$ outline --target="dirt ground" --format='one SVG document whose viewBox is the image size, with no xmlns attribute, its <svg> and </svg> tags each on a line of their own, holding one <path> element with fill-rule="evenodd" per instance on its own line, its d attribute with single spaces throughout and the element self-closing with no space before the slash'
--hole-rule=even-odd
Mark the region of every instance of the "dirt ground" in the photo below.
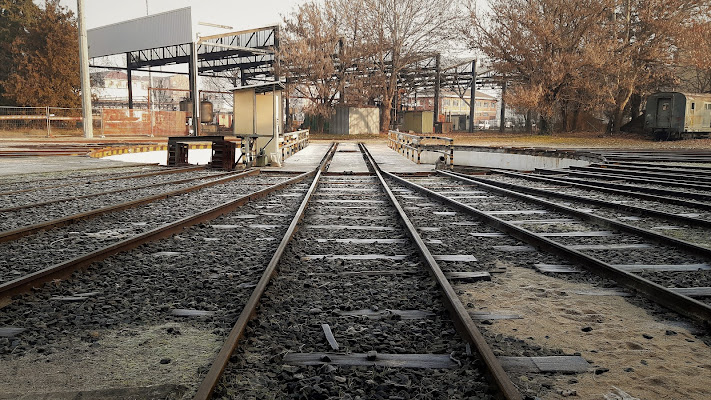
<svg viewBox="0 0 711 400">
<path fill-rule="evenodd" d="M 486 328 L 495 333 L 522 339 L 532 345 L 561 349 L 567 354 L 578 353 L 592 364 L 588 373 L 575 375 L 558 375 L 553 390 L 546 399 L 572 398 L 577 399 L 637 400 L 668 399 L 678 400 L 697 399 L 709 399 L 711 395 L 711 349 L 685 326 L 669 321 L 660 321 L 626 299 L 618 296 L 596 296 L 591 302 L 591 296 L 576 293 L 592 290 L 593 286 L 553 278 L 523 267 L 509 266 L 506 275 L 492 281 L 459 286 L 461 300 L 474 306 L 472 310 L 521 315 L 522 319 L 496 321 Z M 512 376 L 513 380 L 525 388 L 526 376 Z M 619 391 L 626 393 L 629 397 L 621 396 Z"/>
</svg>

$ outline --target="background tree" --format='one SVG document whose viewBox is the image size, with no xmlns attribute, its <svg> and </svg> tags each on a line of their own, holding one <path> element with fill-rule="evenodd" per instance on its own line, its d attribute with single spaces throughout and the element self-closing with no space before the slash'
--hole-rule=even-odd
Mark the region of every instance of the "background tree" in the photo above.
<svg viewBox="0 0 711 400">
<path fill-rule="evenodd" d="M 506 101 L 513 106 L 532 110 L 540 114 L 540 130 L 545 133 L 551 129 L 550 121 L 559 116 L 564 130 L 568 127 L 569 114 L 584 110 L 606 114 L 609 132 L 619 132 L 628 109 L 635 118 L 643 96 L 653 91 L 671 87 L 677 79 L 675 75 L 679 54 L 684 54 L 703 71 L 708 64 L 708 43 L 702 27 L 708 25 L 711 3 L 704 0 L 492 0 L 491 11 L 471 12 L 466 31 L 472 46 L 491 59 L 492 65 L 497 72 L 513 79 Z M 694 40 L 689 39 L 688 32 L 695 32 Z"/>
<path fill-rule="evenodd" d="M 302 5 L 286 20 L 280 52 L 282 64 L 288 66 L 287 79 L 300 83 L 295 87 L 300 94 L 312 101 L 311 112 L 324 116 L 329 115 L 334 104 L 362 105 L 368 103 L 378 103 L 381 108 L 381 130 L 389 130 L 392 105 L 398 90 L 398 75 L 411 64 L 426 57 L 431 57 L 434 51 L 446 48 L 453 27 L 457 0 L 368 0 L 362 1 L 326 0 L 322 2 L 312 2 Z"/>
<path fill-rule="evenodd" d="M 13 45 L 18 38 L 23 37 L 27 32 L 28 28 L 37 17 L 40 12 L 39 7 L 30 0 L 0 0 L 0 105 L 13 105 L 10 101 L 4 97 L 5 89 L 5 83 L 9 77 L 15 70 L 15 66 L 13 54 Z"/>
<path fill-rule="evenodd" d="M 287 89 L 296 92 L 298 96 L 310 100 L 308 107 L 305 111 L 323 121 L 331 116 L 333 105 L 344 84 L 342 80 L 338 79 L 339 71 L 337 66 L 338 52 L 343 51 L 344 43 L 341 39 L 341 33 L 338 28 L 338 14 L 334 6 L 335 2 L 309 2 L 299 6 L 293 15 L 285 20 L 285 26 L 281 33 L 281 41 L 278 55 L 283 72 L 288 82 L 293 82 Z M 323 130 L 323 124 L 319 127 Z"/>
<path fill-rule="evenodd" d="M 610 92 L 610 97 L 606 109 L 610 122 L 609 131 L 618 133 L 624 121 L 625 110 L 634 94 L 646 94 L 659 88 L 671 86 L 675 79 L 675 67 L 678 63 L 676 53 L 687 45 L 684 34 L 695 27 L 702 19 L 707 21 L 711 11 L 711 3 L 707 0 L 616 0 L 610 18 L 611 22 L 607 26 L 611 34 L 607 41 L 609 58 L 600 74 L 606 76 L 603 82 Z"/>
<path fill-rule="evenodd" d="M 505 99 L 511 106 L 535 111 L 540 116 L 539 127 L 541 133 L 551 133 L 552 123 L 560 107 L 575 103 L 578 94 L 590 89 L 584 75 L 586 71 L 599 64 L 599 56 L 587 46 L 592 42 L 588 38 L 589 32 L 599 28 L 609 6 L 609 0 L 492 0 L 490 9 L 481 13 L 471 12 L 468 34 L 473 46 L 484 54 L 497 72 L 511 78 L 512 82 Z"/>
<path fill-rule="evenodd" d="M 17 37 L 12 44 L 13 61 L 16 67 L 4 83 L 4 97 L 15 104 L 23 106 L 39 106 L 76 107 L 80 105 L 79 91 L 80 91 L 78 50 L 78 33 L 73 13 L 60 5 L 58 0 L 46 0 L 43 8 L 34 20 L 25 29 L 25 33 Z"/>
<path fill-rule="evenodd" d="M 683 89 L 686 90 L 699 93 L 711 93 L 711 22 L 705 21 L 700 21 L 699 23 L 692 26 L 682 35 L 683 44 L 683 48 L 678 52 L 679 70 L 677 74 L 683 83 Z"/>
<path fill-rule="evenodd" d="M 365 41 L 371 53 L 369 57 L 370 67 L 375 73 L 372 82 L 379 88 L 381 105 L 381 132 L 390 129 L 392 105 L 398 90 L 398 75 L 410 65 L 447 48 L 456 28 L 455 22 L 458 17 L 459 3 L 454 0 L 364 0 L 359 14 L 365 34 Z"/>
</svg>

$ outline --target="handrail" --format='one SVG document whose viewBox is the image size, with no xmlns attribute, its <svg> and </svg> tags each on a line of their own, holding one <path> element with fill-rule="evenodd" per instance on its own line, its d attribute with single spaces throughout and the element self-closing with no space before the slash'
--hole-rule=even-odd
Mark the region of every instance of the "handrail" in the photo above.
<svg viewBox="0 0 711 400">
<path fill-rule="evenodd" d="M 421 136 L 392 130 L 388 132 L 388 146 L 397 151 L 409 159 L 419 164 L 421 163 L 421 155 L 423 151 L 439 153 L 444 154 L 445 164 L 451 169 L 453 166 L 454 144 L 454 139 L 446 137 L 436 136 Z M 445 146 L 447 150 L 442 150 L 431 147 L 436 145 Z M 445 143 L 432 143 L 424 144 L 423 141 L 440 141 Z"/>
<path fill-rule="evenodd" d="M 287 132 L 280 135 L 279 140 L 279 147 L 281 151 L 282 160 L 287 158 L 306 147 L 309 145 L 309 136 L 310 132 L 307 128 L 306 130 L 300 130 L 292 132 Z"/>
</svg>

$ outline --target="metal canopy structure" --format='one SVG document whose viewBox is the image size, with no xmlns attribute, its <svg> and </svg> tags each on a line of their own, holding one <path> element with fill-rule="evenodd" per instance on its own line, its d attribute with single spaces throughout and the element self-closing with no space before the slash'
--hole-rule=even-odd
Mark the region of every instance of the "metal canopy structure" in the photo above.
<svg viewBox="0 0 711 400">
<path fill-rule="evenodd" d="M 197 48 L 198 75 L 202 76 L 232 78 L 236 76 L 230 72 L 239 71 L 242 84 L 274 81 L 273 67 L 275 60 L 274 50 L 278 45 L 278 25 L 244 31 L 234 32 L 199 38 L 196 44 Z M 141 70 L 164 66 L 190 63 L 192 43 L 180 44 L 128 52 L 128 67 L 133 70 Z"/>
<path fill-rule="evenodd" d="M 275 52 L 279 44 L 279 26 L 272 26 L 208 36 L 199 36 L 193 33 L 195 29 L 192 19 L 191 9 L 188 7 L 88 30 L 89 52 L 91 66 L 97 68 L 126 70 L 128 81 L 128 98 L 129 108 L 133 108 L 132 80 L 132 71 L 155 71 L 156 67 L 187 64 L 190 84 L 190 98 L 193 104 L 192 115 L 193 132 L 198 135 L 199 121 L 198 76 L 225 78 L 232 79 L 235 86 L 244 86 L 256 83 L 279 81 L 273 70 L 276 60 Z M 126 67 L 122 68 L 111 65 L 102 65 L 105 56 L 111 56 L 125 54 Z"/>
</svg>

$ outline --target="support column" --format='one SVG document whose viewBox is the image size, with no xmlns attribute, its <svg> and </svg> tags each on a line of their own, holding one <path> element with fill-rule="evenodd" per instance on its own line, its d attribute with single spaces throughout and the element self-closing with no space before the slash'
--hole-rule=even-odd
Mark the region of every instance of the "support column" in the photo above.
<svg viewBox="0 0 711 400">
<path fill-rule="evenodd" d="M 284 97 L 285 109 L 285 126 L 283 132 L 288 132 L 292 122 L 292 116 L 290 110 L 290 96 L 288 83 L 286 85 L 285 83 L 285 93 Z"/>
<path fill-rule="evenodd" d="M 247 81 L 245 75 L 244 69 L 240 68 L 240 86 L 247 86 Z"/>
<path fill-rule="evenodd" d="M 500 133 L 505 131 L 505 127 L 506 107 L 505 98 L 507 87 L 507 82 L 504 76 L 504 80 L 502 84 L 501 108 L 500 115 L 500 125 L 499 129 Z"/>
<path fill-rule="evenodd" d="M 470 90 L 470 108 L 469 117 L 470 123 L 468 132 L 472 134 L 475 130 L 476 92 L 476 67 L 477 61 L 475 58 L 472 62 L 472 69 L 471 76 L 472 78 Z"/>
<path fill-rule="evenodd" d="M 199 136 L 200 120 L 199 112 L 200 104 L 198 84 L 198 68 L 197 43 L 192 42 L 190 46 L 189 75 L 190 90 L 192 101 L 192 112 L 193 118 L 192 117 L 193 136 Z"/>
<path fill-rule="evenodd" d="M 434 98 L 434 121 L 435 127 L 439 121 L 440 105 L 440 95 L 441 73 L 440 69 L 441 67 L 441 55 L 437 53 L 435 63 L 435 73 L 436 73 L 435 77 Z"/>
<path fill-rule="evenodd" d="M 130 66 L 131 63 L 130 52 L 126 52 L 126 64 L 127 76 L 128 98 L 128 106 L 129 110 L 134 108 L 133 102 L 132 79 L 132 70 Z"/>
<path fill-rule="evenodd" d="M 85 138 L 93 138 L 93 126 L 90 77 L 88 57 L 88 46 L 84 10 L 84 0 L 78 0 L 77 4 L 78 8 L 79 47 L 82 103 L 83 129 Z M 50 135 L 49 119 L 48 120 L 48 138 Z M 47 109 L 48 119 L 49 117 L 49 109 Z"/>
</svg>

